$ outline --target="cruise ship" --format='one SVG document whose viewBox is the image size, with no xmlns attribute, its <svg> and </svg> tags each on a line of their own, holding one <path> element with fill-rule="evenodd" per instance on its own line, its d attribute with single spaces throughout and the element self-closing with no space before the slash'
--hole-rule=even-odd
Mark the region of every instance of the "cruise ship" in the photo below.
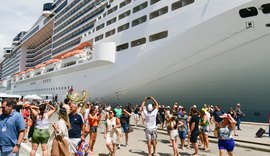
<svg viewBox="0 0 270 156">
<path fill-rule="evenodd" d="M 243 112 L 248 116 L 243 120 L 267 122 L 269 110 L 270 76 L 270 4 L 269 0 L 54 0 L 53 2 L 44 4 L 42 13 L 34 25 L 26 32 L 21 32 L 14 38 L 12 46 L 5 49 L 5 58 L 2 62 L 2 76 L 4 92 L 22 95 L 36 94 L 50 96 L 55 100 L 62 101 L 71 88 L 77 91 L 87 90 L 90 94 L 89 100 L 93 101 L 106 102 L 112 104 L 120 103 L 124 105 L 129 102 L 133 104 L 140 104 L 144 96 L 154 96 L 160 104 L 171 105 L 176 101 L 180 104 L 187 107 L 194 104 L 200 107 L 204 104 L 219 105 L 226 111 L 231 107 L 235 108 L 236 103 L 241 103 Z"/>
</svg>

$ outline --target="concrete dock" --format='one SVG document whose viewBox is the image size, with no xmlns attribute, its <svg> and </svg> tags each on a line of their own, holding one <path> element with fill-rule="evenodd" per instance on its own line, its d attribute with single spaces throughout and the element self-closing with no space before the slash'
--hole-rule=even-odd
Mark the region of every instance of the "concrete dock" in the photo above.
<svg viewBox="0 0 270 156">
<path fill-rule="evenodd" d="M 256 138 L 255 134 L 260 127 L 264 128 L 268 133 L 268 124 L 256 123 L 244 122 L 241 126 L 242 130 L 235 132 L 239 135 L 234 137 L 236 144 L 234 151 L 235 156 L 252 156 L 256 155 L 263 156 L 270 156 L 270 139 L 267 133 L 261 138 Z M 129 134 L 129 140 L 128 147 L 121 146 L 121 148 L 116 151 L 116 156 L 142 156 L 147 155 L 147 148 L 144 130 L 144 128 L 140 121 L 138 127 L 134 127 L 134 131 Z M 167 134 L 166 130 L 158 130 L 158 134 L 157 155 L 162 156 L 172 156 L 173 154 L 172 147 Z M 103 135 L 104 127 L 102 122 L 101 125 L 98 129 L 98 135 L 96 143 L 94 149 L 94 154 L 91 154 L 91 156 L 106 156 L 109 152 L 106 147 Z M 210 146 L 210 151 L 205 153 L 202 147 L 199 151 L 199 155 L 204 156 L 217 156 L 219 152 L 217 144 L 217 139 L 213 137 L 213 133 L 209 133 Z M 23 143 L 20 154 L 22 156 L 28 156 L 31 149 L 31 143 Z M 194 148 L 179 150 L 181 156 L 189 156 L 194 152 Z M 38 154 L 35 156 L 42 156 L 41 151 L 39 146 Z M 124 138 L 122 138 L 122 144 L 124 144 Z M 90 139 L 88 136 L 86 140 Z"/>
</svg>

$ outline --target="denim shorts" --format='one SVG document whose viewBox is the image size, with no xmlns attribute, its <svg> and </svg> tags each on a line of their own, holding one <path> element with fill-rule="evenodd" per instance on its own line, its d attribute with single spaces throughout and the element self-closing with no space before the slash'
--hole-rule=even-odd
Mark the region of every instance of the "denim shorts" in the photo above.
<svg viewBox="0 0 270 156">
<path fill-rule="evenodd" d="M 129 125 L 128 123 L 124 124 L 121 124 L 122 132 L 124 133 L 128 133 Z"/>
<path fill-rule="evenodd" d="M 187 133 L 187 129 L 186 129 L 182 131 L 178 131 L 179 137 L 181 140 L 186 139 Z"/>
</svg>

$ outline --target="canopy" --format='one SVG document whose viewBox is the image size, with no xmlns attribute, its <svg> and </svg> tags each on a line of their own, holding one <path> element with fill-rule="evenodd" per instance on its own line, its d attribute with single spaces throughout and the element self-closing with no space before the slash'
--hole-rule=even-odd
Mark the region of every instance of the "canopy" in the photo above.
<svg viewBox="0 0 270 156">
<path fill-rule="evenodd" d="M 5 94 L 7 93 L 0 93 L 0 98 L 21 98 L 21 96 L 19 95 Z"/>
<path fill-rule="evenodd" d="M 35 94 L 31 94 L 33 95 L 28 95 L 24 96 L 24 99 L 29 99 L 34 100 L 32 99 L 38 100 L 42 100 L 42 98 Z"/>
</svg>

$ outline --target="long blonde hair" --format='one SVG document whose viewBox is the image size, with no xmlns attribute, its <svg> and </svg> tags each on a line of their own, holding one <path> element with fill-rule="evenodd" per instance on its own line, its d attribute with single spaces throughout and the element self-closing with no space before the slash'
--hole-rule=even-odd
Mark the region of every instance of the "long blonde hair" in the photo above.
<svg viewBox="0 0 270 156">
<path fill-rule="evenodd" d="M 59 118 L 57 119 L 63 119 L 64 120 L 67 127 L 69 130 L 71 128 L 70 124 L 69 119 L 66 108 L 64 107 L 60 107 L 59 112 L 58 111 Z"/>
</svg>

